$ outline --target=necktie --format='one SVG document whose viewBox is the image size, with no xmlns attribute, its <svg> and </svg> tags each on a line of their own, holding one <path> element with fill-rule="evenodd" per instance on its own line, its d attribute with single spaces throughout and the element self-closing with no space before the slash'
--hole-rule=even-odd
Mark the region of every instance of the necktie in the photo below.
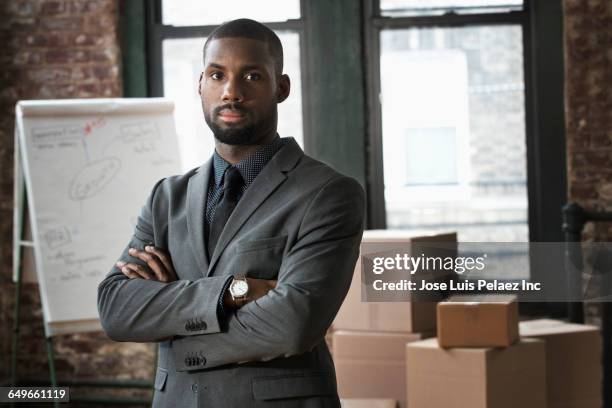
<svg viewBox="0 0 612 408">
<path fill-rule="evenodd" d="M 243 178 L 237 168 L 230 166 L 225 171 L 224 179 L 223 196 L 215 208 L 215 212 L 210 226 L 210 230 L 208 242 L 208 248 L 209 256 L 212 257 L 219 238 L 231 214 L 236 207 L 243 182 Z"/>
</svg>

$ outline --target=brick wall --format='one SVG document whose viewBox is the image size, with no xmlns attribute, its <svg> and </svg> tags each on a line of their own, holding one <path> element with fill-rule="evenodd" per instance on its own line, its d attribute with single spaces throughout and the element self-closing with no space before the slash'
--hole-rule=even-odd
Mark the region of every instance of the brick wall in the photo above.
<svg viewBox="0 0 612 408">
<path fill-rule="evenodd" d="M 595 211 L 612 211 L 612 94 L 609 90 L 612 80 L 612 2 L 608 0 L 564 0 L 565 26 L 565 91 L 568 192 L 568 200 L 577 202 L 587 209 Z M 588 223 L 582 239 L 600 241 L 609 241 L 612 237 L 612 224 L 602 223 Z M 599 325 L 601 313 L 597 304 L 589 304 L 585 310 L 586 321 Z M 585 279 L 595 279 L 589 273 L 589 266 L 587 262 L 585 270 Z"/>
<path fill-rule="evenodd" d="M 36 99 L 114 97 L 121 96 L 120 55 L 118 36 L 118 0 L 12 0 L 0 2 L 0 168 L 2 176 L 0 182 L 0 264 L 0 382 L 9 377 L 10 329 L 15 288 L 11 282 L 12 247 L 13 177 L 13 132 L 15 103 L 21 99 Z M 55 341 L 59 378 L 151 378 L 154 357 L 151 345 L 114 343 L 100 333 L 59 336 Z M 26 285 L 23 291 L 22 325 L 20 341 L 19 377 L 48 377 L 48 372 L 38 289 L 36 285 Z"/>
<path fill-rule="evenodd" d="M 566 128 L 568 168 L 568 198 L 591 210 L 602 211 L 612 211 L 612 94 L 609 89 L 612 84 L 612 2 L 608 0 L 564 0 L 565 22 Z M 604 240 L 612 238 L 612 229 L 602 224 L 594 228 L 591 224 L 588 230 L 588 235 Z"/>
</svg>

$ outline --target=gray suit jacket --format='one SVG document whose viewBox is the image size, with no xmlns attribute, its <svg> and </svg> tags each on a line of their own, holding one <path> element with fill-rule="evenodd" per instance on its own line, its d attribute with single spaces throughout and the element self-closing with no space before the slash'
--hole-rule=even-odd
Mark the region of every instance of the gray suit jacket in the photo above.
<svg viewBox="0 0 612 408">
<path fill-rule="evenodd" d="M 204 232 L 204 208 L 212 161 L 183 175 L 165 178 L 157 183 L 143 208 L 131 240 L 119 260 L 142 263 L 127 254 L 128 247 L 141 248 L 149 242 L 170 252 L 179 280 L 171 283 L 126 278 L 115 266 L 98 287 L 98 307 L 102 325 L 109 337 L 117 341 L 160 342 L 153 407 L 339 407 L 334 368 L 324 337 L 349 288 L 362 234 L 365 202 L 363 189 L 356 181 L 305 155 L 293 139 L 274 156 L 244 193 L 223 231 L 211 259 L 207 259 Z M 278 279 L 277 288 L 218 321 L 217 304 L 224 284 L 230 274 L 246 274 L 249 278 Z"/>
</svg>

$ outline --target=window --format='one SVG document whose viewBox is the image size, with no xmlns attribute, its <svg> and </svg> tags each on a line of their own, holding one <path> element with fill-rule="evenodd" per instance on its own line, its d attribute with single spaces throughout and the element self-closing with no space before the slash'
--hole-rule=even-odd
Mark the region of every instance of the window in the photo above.
<svg viewBox="0 0 612 408">
<path fill-rule="evenodd" d="M 457 230 L 460 241 L 475 242 L 528 242 L 525 116 L 522 33 L 520 25 L 478 25 L 458 28 L 382 29 L 380 35 L 380 65 L 384 178 L 387 224 L 388 228 L 413 228 L 421 230 Z M 402 174 L 407 166 L 409 174 Z"/>
<path fill-rule="evenodd" d="M 179 145 L 184 171 L 202 164 L 214 152 L 214 139 L 212 133 L 205 123 L 197 90 L 199 76 L 203 66 L 203 57 L 202 50 L 207 35 L 218 25 L 231 19 L 247 17 L 264 22 L 275 31 L 281 40 L 284 52 L 284 72 L 288 74 L 291 80 L 291 93 L 288 99 L 279 105 L 279 122 L 278 131 L 281 136 L 293 136 L 299 144 L 303 146 L 303 132 L 301 70 L 301 39 L 302 23 L 300 19 L 300 2 L 296 0 L 277 0 L 272 2 L 274 7 L 262 7 L 254 2 L 240 0 L 224 1 L 224 7 L 215 7 L 215 2 L 194 0 L 180 2 L 165 0 L 161 1 L 161 16 L 154 18 L 157 22 L 152 23 L 159 39 L 153 38 L 149 47 L 153 49 L 152 55 L 158 60 L 150 63 L 154 71 L 149 71 L 154 82 L 151 93 L 155 96 L 164 96 L 175 100 L 175 114 Z M 161 70 L 154 70 L 155 65 L 161 66 Z"/>
<path fill-rule="evenodd" d="M 381 194 L 373 205 L 383 208 L 376 223 L 391 228 L 406 228 L 428 231 L 456 230 L 460 241 L 473 242 L 529 241 L 528 210 L 524 56 L 526 51 L 524 34 L 527 15 L 520 0 L 439 0 L 431 1 L 409 0 L 381 0 L 379 4 L 374 0 L 369 29 L 370 92 L 379 98 L 378 110 L 373 109 L 375 127 L 371 127 L 372 162 L 380 161 L 383 173 L 370 175 Z M 377 158 L 376 145 L 380 145 Z"/>
<path fill-rule="evenodd" d="M 558 242 L 563 240 L 561 209 L 565 202 L 565 153 L 563 106 L 562 1 L 508 0 L 365 0 L 364 7 L 368 112 L 367 172 L 369 228 L 398 228 L 430 231 L 457 230 L 460 242 Z M 546 285 L 562 281 L 565 277 L 542 273 L 546 270 L 563 270 L 562 260 L 548 260 L 544 266 L 522 254 L 507 254 L 525 261 L 524 266 L 512 271 L 502 268 L 486 277 L 503 279 L 530 278 Z M 551 305 L 550 312 L 561 315 L 565 313 Z"/>
<path fill-rule="evenodd" d="M 366 31 L 369 40 L 370 104 L 374 107 L 370 138 L 372 190 L 379 192 L 370 200 L 374 210 L 374 225 L 427 232 L 457 231 L 459 242 L 529 242 L 527 132 L 525 72 L 527 10 L 523 10 L 523 0 L 433 0 L 381 0 L 371 2 L 369 27 Z M 502 268 L 481 277 L 509 279 L 534 277 L 530 270 L 528 252 L 507 255 L 520 259 L 520 270 Z"/>
<path fill-rule="evenodd" d="M 162 5 L 162 20 L 165 25 L 182 26 L 214 26 L 238 18 L 248 18 L 263 22 L 275 22 L 300 18 L 300 0 L 266 0 L 266 8 L 251 0 L 226 0 L 221 4 L 208 0 L 183 0 L 179 1 L 163 0 Z"/>
<path fill-rule="evenodd" d="M 520 10 L 523 6 L 523 0 L 381 0 L 380 5 L 381 11 L 381 15 L 386 16 L 435 15 L 442 15 L 448 13 L 455 13 L 472 14 L 481 13 L 502 12 L 512 10 Z"/>
</svg>

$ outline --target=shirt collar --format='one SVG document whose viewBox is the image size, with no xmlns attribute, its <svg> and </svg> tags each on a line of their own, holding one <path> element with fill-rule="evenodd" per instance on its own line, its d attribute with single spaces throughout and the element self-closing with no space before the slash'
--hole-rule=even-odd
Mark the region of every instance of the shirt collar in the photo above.
<svg viewBox="0 0 612 408">
<path fill-rule="evenodd" d="M 275 139 L 268 144 L 264 145 L 259 149 L 241 161 L 234 165 L 239 171 L 244 181 L 246 186 L 250 185 L 256 177 L 270 160 L 286 143 L 291 138 L 281 138 L 277 135 Z M 225 171 L 232 165 L 221 157 L 215 149 L 213 157 L 213 166 L 215 183 L 216 187 L 220 187 L 223 181 Z"/>
</svg>

